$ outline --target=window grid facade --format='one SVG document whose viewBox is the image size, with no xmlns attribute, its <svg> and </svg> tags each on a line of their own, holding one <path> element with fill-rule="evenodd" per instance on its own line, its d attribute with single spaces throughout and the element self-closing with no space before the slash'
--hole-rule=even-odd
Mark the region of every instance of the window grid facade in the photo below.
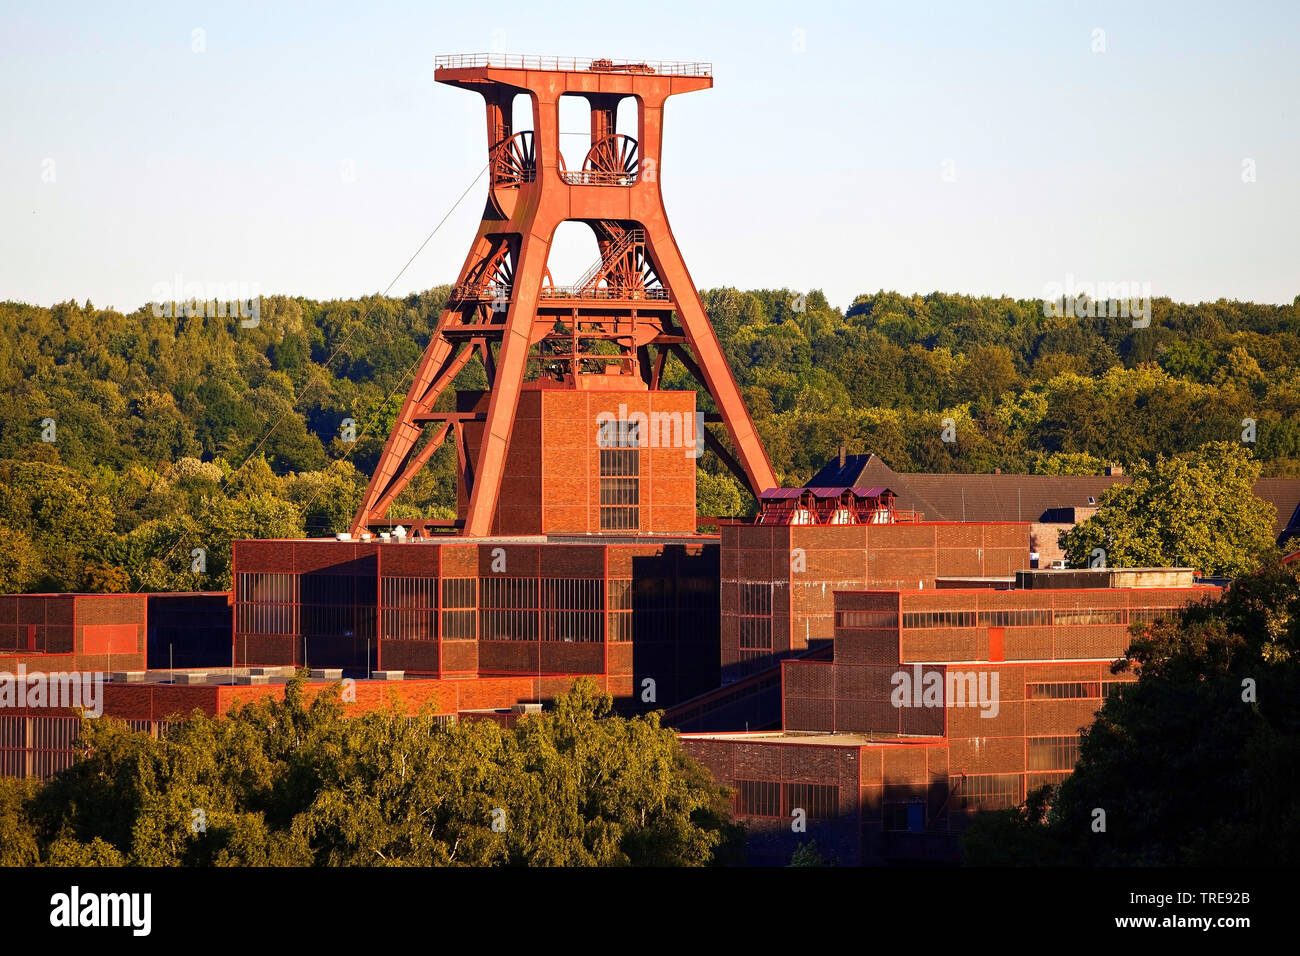
<svg viewBox="0 0 1300 956">
<path fill-rule="evenodd" d="M 835 626 L 853 628 L 885 628 L 894 629 L 898 627 L 898 614 L 894 611 L 872 610 L 858 610 L 854 611 L 835 611 Z"/>
<path fill-rule="evenodd" d="M 951 797 L 951 807 L 958 811 L 1007 809 L 1018 806 L 1022 799 L 1021 792 L 1022 775 L 1018 773 L 1005 774 L 978 774 L 949 778 L 949 790 Z"/>
<path fill-rule="evenodd" d="M 617 421 L 605 422 L 601 428 L 599 457 L 600 531 L 634 531 L 639 529 L 639 451 L 640 441 L 639 422 Z"/>
<path fill-rule="evenodd" d="M 538 640 L 538 582 L 536 578 L 492 577 L 481 581 L 480 640 L 533 641 Z"/>
<path fill-rule="evenodd" d="M 236 629 L 242 633 L 288 635 L 297 634 L 296 607 L 298 601 L 297 576 L 292 574 L 270 573 L 238 573 L 236 577 Z"/>
<path fill-rule="evenodd" d="M 738 815 L 760 817 L 782 817 L 781 786 L 780 782 L 736 780 L 736 811 Z"/>
<path fill-rule="evenodd" d="M 1143 622 L 1150 623 L 1162 618 L 1167 618 L 1182 610 L 1182 607 L 1151 607 L 1147 608 L 1133 608 L 1129 610 L 1129 623 Z"/>
<path fill-rule="evenodd" d="M 931 611 L 904 612 L 903 617 L 903 628 L 962 628 L 979 626 L 1010 627 L 1089 626 L 1124 625 L 1139 621 L 1150 622 L 1177 612 L 1180 608 L 1040 608 L 1042 609 Z M 868 611 L 837 611 L 837 625 L 849 627 L 891 627 L 889 623 L 846 623 L 851 620 L 874 620 L 887 621 L 887 617 L 873 617 L 890 612 Z"/>
<path fill-rule="evenodd" d="M 609 579 L 607 583 L 607 615 L 608 641 L 613 642 L 630 642 L 633 638 L 633 583 L 631 579 Z"/>
<path fill-rule="evenodd" d="M 787 818 L 797 809 L 803 810 L 809 820 L 833 820 L 839 817 L 839 787 L 834 785 L 786 783 L 771 781 L 737 780 L 735 784 L 735 803 L 737 815 L 754 817 Z"/>
<path fill-rule="evenodd" d="M 1068 771 L 1074 768 L 1078 760 L 1080 747 L 1080 737 L 1076 734 L 1072 735 L 1027 737 L 1027 771 Z"/>
<path fill-rule="evenodd" d="M 1055 786 L 1060 784 L 1065 778 L 1069 776 L 1071 771 L 1044 771 L 1025 774 L 1025 790 L 1026 796 L 1033 791 L 1045 786 Z"/>
<path fill-rule="evenodd" d="M 772 585 L 768 583 L 758 583 L 742 582 L 739 586 L 738 620 L 739 628 L 739 647 L 743 650 L 772 650 L 772 644 Z"/>
<path fill-rule="evenodd" d="M 1015 610 L 997 610 L 979 611 L 977 620 L 980 626 L 1009 627 L 1038 627 L 1051 626 L 1053 622 L 1053 613 L 1051 609 L 1017 609 Z"/>
<path fill-rule="evenodd" d="M 926 611 L 924 612 L 906 612 L 903 616 L 903 628 L 960 628 L 976 626 L 976 611 Z"/>
<path fill-rule="evenodd" d="M 785 816 L 789 816 L 797 809 L 804 810 L 808 820 L 833 820 L 839 816 L 839 808 L 838 804 L 839 788 L 833 785 L 792 783 L 783 785 L 785 796 Z"/>
<path fill-rule="evenodd" d="M 390 640 L 436 640 L 438 633 L 438 579 L 430 577 L 384 577 L 381 581 L 381 595 L 383 627 L 382 638 Z"/>
<path fill-rule="evenodd" d="M 304 638 L 319 637 L 344 637 L 364 639 L 376 638 L 377 627 L 378 581 L 374 575 L 328 574 L 305 574 L 299 577 L 300 607 L 299 612 L 301 632 Z"/>
<path fill-rule="evenodd" d="M 474 640 L 477 636 L 477 578 L 447 578 L 442 581 L 442 639 L 447 640 Z"/>
<path fill-rule="evenodd" d="M 548 579 L 541 580 L 542 608 L 542 640 L 553 642 L 569 642 L 592 643 L 603 641 L 603 579 L 573 578 Z"/>
<path fill-rule="evenodd" d="M 1031 682 L 1025 684 L 1025 696 L 1027 700 L 1101 698 L 1101 682 L 1097 681 L 1088 682 Z"/>
</svg>

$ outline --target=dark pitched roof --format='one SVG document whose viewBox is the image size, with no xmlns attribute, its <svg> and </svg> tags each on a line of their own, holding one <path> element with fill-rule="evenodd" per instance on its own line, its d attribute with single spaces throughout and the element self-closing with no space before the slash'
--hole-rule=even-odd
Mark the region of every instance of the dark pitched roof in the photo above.
<svg viewBox="0 0 1300 956">
<path fill-rule="evenodd" d="M 1261 478 L 1256 481 L 1253 489 L 1256 496 L 1273 504 L 1277 509 L 1277 518 L 1275 522 L 1275 529 L 1279 542 L 1295 534 L 1300 534 L 1300 479 L 1292 478 Z"/>
<path fill-rule="evenodd" d="M 1128 475 L 1073 476 L 1061 475 L 896 473 L 875 454 L 846 456 L 842 467 L 837 456 L 810 478 L 808 486 L 888 486 L 897 496 L 898 509 L 920 511 L 928 521 L 1006 522 L 1046 520 L 1055 517 L 1048 513 L 1060 509 L 1094 508 L 1104 492 L 1115 484 L 1129 482 Z M 1300 531 L 1300 479 L 1260 478 L 1254 488 L 1256 495 L 1273 503 L 1279 512 L 1274 531 L 1280 539 Z"/>
</svg>

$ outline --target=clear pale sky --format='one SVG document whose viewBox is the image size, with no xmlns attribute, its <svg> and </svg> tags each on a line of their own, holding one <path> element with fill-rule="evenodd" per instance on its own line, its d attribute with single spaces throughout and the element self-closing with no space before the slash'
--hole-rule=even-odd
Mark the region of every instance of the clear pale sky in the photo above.
<svg viewBox="0 0 1300 956">
<path fill-rule="evenodd" d="M 1223 298 L 1290 303 L 1300 285 L 1300 3 L 587 3 L 139 3 L 5 2 L 0 11 L 0 298 L 48 304 L 75 298 L 128 311 L 146 303 L 159 282 L 242 282 L 259 293 L 349 298 L 383 290 L 487 160 L 481 98 L 432 81 L 435 54 L 481 52 L 713 61 L 715 88 L 669 100 L 661 177 L 670 219 L 697 286 L 821 288 L 837 307 L 874 289 L 1038 297 L 1050 282 L 1150 282 L 1152 294 L 1193 302 Z M 487 187 L 481 181 L 393 289 L 398 295 L 454 280 L 480 215 Z M 551 266 L 557 282 L 574 279 L 595 256 L 595 243 L 577 226 L 559 238 Z"/>
</svg>

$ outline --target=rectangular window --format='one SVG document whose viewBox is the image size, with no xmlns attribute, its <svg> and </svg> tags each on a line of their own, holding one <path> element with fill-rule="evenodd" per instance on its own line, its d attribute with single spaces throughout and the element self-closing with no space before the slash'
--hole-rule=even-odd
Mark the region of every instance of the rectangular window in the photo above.
<svg viewBox="0 0 1300 956">
<path fill-rule="evenodd" d="M 743 816 L 774 817 L 783 817 L 781 806 L 781 785 L 777 782 L 737 780 L 736 785 L 736 814 Z"/>
<path fill-rule="evenodd" d="M 950 805 L 956 810 L 990 810 L 1011 808 L 1019 805 L 1021 798 L 1021 774 L 977 774 L 949 778 Z"/>
<path fill-rule="evenodd" d="M 803 809 L 808 819 L 817 820 L 835 820 L 839 815 L 838 799 L 839 787 L 832 785 L 802 784 L 791 783 L 784 785 L 785 793 L 785 816 L 790 816 L 795 809 Z"/>
<path fill-rule="evenodd" d="M 772 646 L 772 585 L 768 583 L 758 583 L 742 582 L 739 586 L 739 645 L 742 650 L 770 650 Z"/>
<path fill-rule="evenodd" d="M 1053 625 L 1053 612 L 1049 609 L 1018 609 L 1016 610 L 987 610 L 978 612 L 978 626 L 1009 627 L 1041 627 Z"/>
<path fill-rule="evenodd" d="M 541 579 L 542 605 L 542 639 L 546 641 L 591 643 L 602 641 L 603 582 L 599 579 Z"/>
<path fill-rule="evenodd" d="M 296 634 L 295 615 L 298 598 L 298 576 L 291 574 L 265 573 L 241 573 L 236 575 L 236 629 L 241 633 L 289 635 Z"/>
<path fill-rule="evenodd" d="M 1101 683 L 1096 681 L 1090 682 L 1042 682 L 1026 684 L 1026 700 L 1055 699 L 1099 698 L 1101 694 Z"/>
<path fill-rule="evenodd" d="M 381 593 L 383 629 L 381 637 L 388 640 L 434 640 L 437 636 L 438 614 L 437 609 L 438 579 L 430 577 L 383 577 L 381 581 Z"/>
<path fill-rule="evenodd" d="M 898 614 L 893 611 L 871 610 L 851 610 L 849 611 L 837 611 L 835 623 L 836 627 L 857 628 L 881 628 L 894 629 L 898 627 Z"/>
<path fill-rule="evenodd" d="M 1150 607 L 1146 608 L 1129 608 L 1128 617 L 1130 623 L 1139 622 L 1150 623 L 1163 618 L 1172 617 L 1183 608 L 1169 607 Z"/>
<path fill-rule="evenodd" d="M 442 581 L 443 610 L 442 615 L 442 636 L 444 640 L 472 640 L 476 638 L 477 578 L 449 578 Z"/>
<path fill-rule="evenodd" d="M 903 627 L 908 628 L 964 628 L 977 626 L 977 616 L 975 611 L 927 611 L 925 612 L 908 612 L 903 614 Z"/>
<path fill-rule="evenodd" d="M 600 531 L 634 531 L 639 529 L 639 422 L 610 421 L 602 425 L 599 456 L 600 500 Z"/>
<path fill-rule="evenodd" d="M 631 579 L 612 579 L 607 582 L 607 598 L 608 640 L 612 642 L 627 642 L 633 639 L 633 583 Z"/>
<path fill-rule="evenodd" d="M 1027 770 L 1032 771 L 1046 771 L 1073 770 L 1079 757 L 1080 739 L 1078 735 L 1031 737 L 1027 738 Z"/>
<path fill-rule="evenodd" d="M 1069 609 L 1057 609 L 1054 613 L 1054 623 L 1058 626 L 1088 626 L 1126 624 L 1128 619 L 1124 608 L 1113 608 L 1095 609 L 1089 608 L 1073 608 Z"/>
<path fill-rule="evenodd" d="M 492 578 L 482 579 L 481 626 L 480 640 L 534 641 L 538 639 L 538 582 L 536 578 Z"/>
</svg>

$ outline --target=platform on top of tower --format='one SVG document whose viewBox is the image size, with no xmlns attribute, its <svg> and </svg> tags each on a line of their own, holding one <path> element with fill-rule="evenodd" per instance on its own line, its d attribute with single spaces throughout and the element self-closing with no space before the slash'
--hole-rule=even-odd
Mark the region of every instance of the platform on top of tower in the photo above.
<svg viewBox="0 0 1300 956">
<path fill-rule="evenodd" d="M 637 61 L 621 58 L 585 58 L 542 56 L 500 53 L 478 53 L 443 55 L 435 58 L 435 70 L 455 70 L 487 68 L 555 72 L 611 73 L 671 76 L 712 77 L 712 64 L 708 62 L 654 61 Z"/>
</svg>

